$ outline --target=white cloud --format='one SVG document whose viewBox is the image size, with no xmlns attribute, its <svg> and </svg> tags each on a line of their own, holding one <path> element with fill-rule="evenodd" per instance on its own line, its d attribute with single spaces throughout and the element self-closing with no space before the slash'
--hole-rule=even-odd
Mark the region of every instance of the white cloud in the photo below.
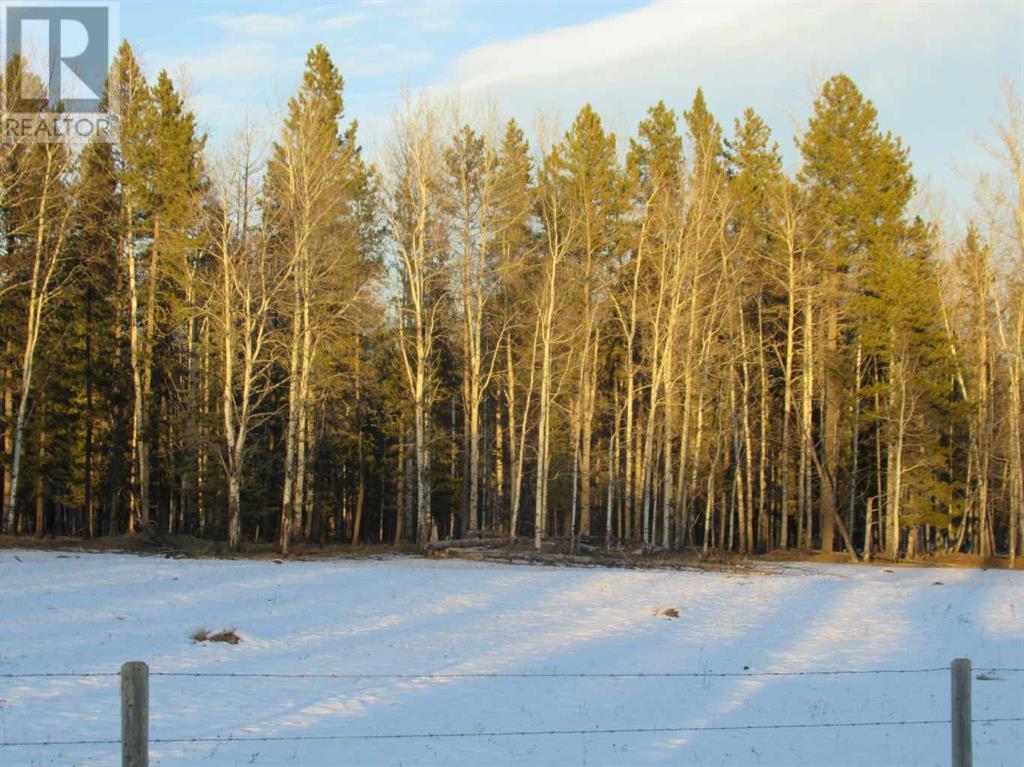
<svg viewBox="0 0 1024 767">
<path fill-rule="evenodd" d="M 403 2 L 374 4 L 377 10 L 386 12 L 391 15 L 413 25 L 421 31 L 429 33 L 440 32 L 452 29 L 462 18 L 461 10 L 458 2 L 454 0 L 433 0 L 429 2 Z"/>
<path fill-rule="evenodd" d="M 302 29 L 304 22 L 301 15 L 287 15 L 263 13 L 234 15 L 220 14 L 202 17 L 202 20 L 212 23 L 237 37 L 251 37 L 262 38 L 289 35 Z"/>
<path fill-rule="evenodd" d="M 329 29 L 347 29 L 359 23 L 364 18 L 364 14 L 354 13 L 328 17 L 317 22 L 317 25 Z"/>
<path fill-rule="evenodd" d="M 339 51 L 337 62 L 340 69 L 346 78 L 375 76 L 387 74 L 408 74 L 411 70 L 425 66 L 434 60 L 435 55 L 430 49 L 399 46 L 391 43 L 381 43 Z"/>
<path fill-rule="evenodd" d="M 453 65 L 453 76 L 462 89 L 473 90 L 528 81 L 557 81 L 569 76 L 601 75 L 619 81 L 649 72 L 660 77 L 694 67 L 712 74 L 721 69 L 763 68 L 804 67 L 817 59 L 840 60 L 849 55 L 873 54 L 896 41 L 905 53 L 938 50 L 951 40 L 965 39 L 981 25 L 991 28 L 998 25 L 997 16 L 1013 21 L 1011 4 L 1002 7 L 1010 13 L 986 14 L 975 4 L 915 2 L 883 3 L 826 2 L 820 3 L 756 2 L 738 3 L 681 2 L 662 0 L 639 9 L 584 24 L 563 27 L 513 40 L 476 47 L 462 54 Z"/>
<path fill-rule="evenodd" d="M 224 46 L 208 54 L 189 57 L 185 62 L 191 76 L 201 83 L 205 79 L 251 79 L 270 74 L 279 64 L 274 57 L 272 45 L 262 41 L 251 41 Z"/>
</svg>

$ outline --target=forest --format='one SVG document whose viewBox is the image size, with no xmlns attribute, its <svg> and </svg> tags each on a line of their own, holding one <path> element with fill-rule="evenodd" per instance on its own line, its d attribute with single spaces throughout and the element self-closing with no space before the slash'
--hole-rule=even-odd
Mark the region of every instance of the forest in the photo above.
<svg viewBox="0 0 1024 767">
<path fill-rule="evenodd" d="M 179 88 L 165 71 L 149 83 L 130 44 L 123 43 L 111 68 L 104 102 L 117 118 L 110 133 L 85 145 L 14 143 L 0 145 L 0 416 L 4 533 L 94 537 L 155 530 L 227 541 L 231 549 L 272 542 L 284 553 L 299 542 L 418 544 L 485 535 L 536 548 L 579 545 L 747 554 L 792 549 L 894 559 L 955 552 L 1015 558 L 1024 543 L 1024 114 L 1013 84 L 986 140 L 994 171 L 979 181 L 976 206 L 960 231 L 926 212 L 905 146 L 851 79 L 840 73 L 823 82 L 796 140 L 797 167 L 789 172 L 768 125 L 751 109 L 725 127 L 712 115 L 700 89 L 680 112 L 659 101 L 626 139 L 608 131 L 589 104 L 563 129 L 464 117 L 457 102 L 407 97 L 379 151 L 370 158 L 344 108 L 344 79 L 322 45 L 309 51 L 301 81 L 269 137 L 249 128 L 211 148 Z M 3 71 L 3 93 L 21 93 L 32 72 L 16 57 Z"/>
</svg>

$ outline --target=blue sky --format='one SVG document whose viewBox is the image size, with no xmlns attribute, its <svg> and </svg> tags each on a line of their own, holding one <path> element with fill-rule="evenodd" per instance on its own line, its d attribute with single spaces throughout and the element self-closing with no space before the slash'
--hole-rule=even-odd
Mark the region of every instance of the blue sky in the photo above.
<svg viewBox="0 0 1024 767">
<path fill-rule="evenodd" d="M 681 112 L 701 85 L 716 116 L 731 133 L 733 119 L 750 105 L 772 126 L 788 162 L 794 163 L 793 136 L 807 120 L 816 84 L 838 70 L 851 75 L 880 110 L 880 122 L 910 144 L 916 174 L 940 199 L 944 193 L 953 212 L 970 204 L 971 177 L 986 163 L 975 139 L 990 132 L 990 118 L 999 112 L 1001 82 L 1009 77 L 1024 84 L 1024 2 L 707 3 L 703 2 L 353 2 L 174 2 L 121 0 L 121 33 L 137 47 L 150 74 L 166 67 L 174 76 L 187 72 L 191 103 L 217 146 L 245 119 L 270 123 L 300 77 L 305 52 L 316 42 L 326 43 L 345 77 L 348 115 L 359 119 L 370 151 L 386 134 L 390 112 L 399 104 L 403 88 L 458 94 L 464 106 L 487 104 L 531 127 L 542 112 L 564 127 L 583 103 L 591 101 L 624 142 L 648 106 L 661 98 Z"/>
</svg>

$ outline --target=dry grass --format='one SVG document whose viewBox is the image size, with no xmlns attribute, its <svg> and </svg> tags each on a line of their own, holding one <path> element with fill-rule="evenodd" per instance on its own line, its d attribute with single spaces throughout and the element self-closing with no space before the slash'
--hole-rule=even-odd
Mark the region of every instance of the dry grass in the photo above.
<svg viewBox="0 0 1024 767">
<path fill-rule="evenodd" d="M 193 642 L 214 642 L 225 643 L 235 645 L 241 642 L 241 638 L 234 629 L 226 629 L 215 632 L 211 632 L 204 628 L 199 628 L 191 636 Z"/>
</svg>

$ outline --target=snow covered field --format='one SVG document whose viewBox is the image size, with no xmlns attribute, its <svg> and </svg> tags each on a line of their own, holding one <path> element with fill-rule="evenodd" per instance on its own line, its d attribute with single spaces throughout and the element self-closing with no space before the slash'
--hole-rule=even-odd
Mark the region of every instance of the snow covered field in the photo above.
<svg viewBox="0 0 1024 767">
<path fill-rule="evenodd" d="M 0 553 L 0 674 L 43 672 L 116 672 L 124 660 L 146 660 L 153 672 L 422 674 L 570 672 L 706 672 L 699 677 L 585 678 L 462 677 L 301 679 L 180 676 L 151 677 L 151 738 L 273 737 L 739 726 L 948 719 L 949 672 L 880 675 L 716 677 L 720 672 L 947 668 L 952 657 L 970 657 L 976 667 L 1024 667 L 1024 574 L 994 571 L 793 565 L 766 566 L 767 574 L 540 568 L 412 559 L 289 562 L 172 560 L 101 554 L 65 554 L 7 550 Z M 393 765 L 481 767 L 495 765 L 948 765 L 949 725 L 927 724 L 901 727 L 720 730 L 677 732 L 213 743 L 152 743 L 153 765 Z M 0 678 L 0 742 L 119 738 L 118 679 L 107 677 Z M 119 747 L 114 745 L 0 747 L 1 765 L 119 765 Z M 974 718 L 1024 717 L 1024 672 L 997 672 L 994 681 L 974 681 Z M 975 764 L 984 767 L 1024 764 L 1024 723 L 975 724 Z M 236 646 L 192 643 L 189 635 L 198 628 L 236 628 L 244 640 Z M 680 618 L 655 617 L 656 609 L 677 607 Z"/>
</svg>

